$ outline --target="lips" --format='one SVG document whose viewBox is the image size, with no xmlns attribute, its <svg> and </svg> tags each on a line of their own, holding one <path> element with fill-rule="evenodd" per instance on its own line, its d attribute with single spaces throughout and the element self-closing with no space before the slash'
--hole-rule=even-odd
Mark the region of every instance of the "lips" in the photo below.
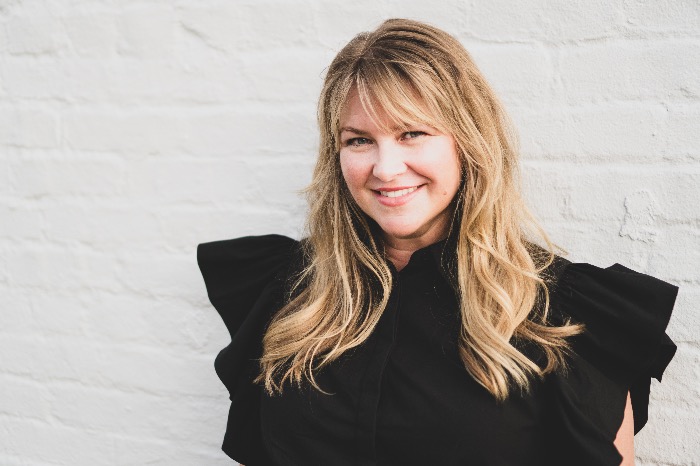
<svg viewBox="0 0 700 466">
<path fill-rule="evenodd" d="M 379 190 L 380 195 L 387 197 L 393 198 L 403 196 L 412 192 L 419 188 L 418 187 L 418 186 L 408 188 L 395 190 Z"/>
<path fill-rule="evenodd" d="M 383 205 L 390 207 L 395 207 L 403 205 L 409 202 L 425 185 L 418 185 L 418 186 L 387 188 L 383 187 L 377 190 L 373 190 L 376 199 Z"/>
</svg>

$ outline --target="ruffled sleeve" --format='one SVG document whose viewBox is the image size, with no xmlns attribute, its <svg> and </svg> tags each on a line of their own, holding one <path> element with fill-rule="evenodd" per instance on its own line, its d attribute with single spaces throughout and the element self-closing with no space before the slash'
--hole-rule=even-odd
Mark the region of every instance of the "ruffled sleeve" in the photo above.
<svg viewBox="0 0 700 466">
<path fill-rule="evenodd" d="M 231 336 L 231 343 L 218 354 L 215 361 L 215 371 L 230 393 L 231 405 L 222 449 L 228 456 L 248 466 L 269 464 L 261 438 L 259 410 L 261 390 L 259 386 L 252 383 L 259 369 L 257 359 L 262 355 L 262 337 L 269 321 L 282 304 L 286 280 L 291 270 L 299 242 L 280 235 L 246 237 L 200 244 L 197 249 L 197 259 L 210 301 L 221 317 Z"/>
<path fill-rule="evenodd" d="M 562 264 L 552 297 L 553 320 L 570 319 L 585 326 L 584 332 L 570 339 L 573 351 L 568 372 L 555 374 L 552 378 L 556 445 L 567 454 L 567 464 L 596 465 L 619 465 L 621 458 L 613 442 L 623 418 L 628 390 L 631 394 L 634 416 L 634 429 L 636 434 L 647 422 L 651 377 L 660 380 L 677 347 L 665 332 L 678 292 L 678 287 L 657 278 L 630 269 L 618 263 L 604 269 L 587 263 L 573 263 L 561 258 Z"/>
</svg>

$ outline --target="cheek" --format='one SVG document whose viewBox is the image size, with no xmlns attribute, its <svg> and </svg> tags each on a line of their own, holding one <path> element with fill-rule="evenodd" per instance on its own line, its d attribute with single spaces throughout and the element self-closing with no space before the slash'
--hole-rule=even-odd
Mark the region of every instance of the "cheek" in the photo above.
<svg viewBox="0 0 700 466">
<path fill-rule="evenodd" d="M 461 162 L 452 141 L 446 138 L 445 140 L 435 144 L 428 153 L 430 155 L 425 158 L 422 168 L 424 175 L 438 183 L 436 193 L 442 196 L 452 199 L 459 189 L 461 182 Z"/>
<path fill-rule="evenodd" d="M 347 185 L 354 197 L 359 189 L 360 190 L 365 185 L 367 178 L 368 168 L 359 160 L 355 157 L 349 156 L 344 156 L 341 152 L 340 161 L 341 171 Z"/>
<path fill-rule="evenodd" d="M 450 173 L 452 174 L 450 182 L 450 187 L 446 191 L 446 195 L 453 197 L 459 190 L 462 180 L 462 166 L 458 156 L 455 153 Z"/>
<path fill-rule="evenodd" d="M 462 170 L 460 158 L 459 157 L 453 140 L 450 141 L 445 149 L 445 156 L 443 160 L 443 172 L 445 175 L 445 195 L 448 196 L 453 197 L 458 190 L 461 183 Z"/>
</svg>

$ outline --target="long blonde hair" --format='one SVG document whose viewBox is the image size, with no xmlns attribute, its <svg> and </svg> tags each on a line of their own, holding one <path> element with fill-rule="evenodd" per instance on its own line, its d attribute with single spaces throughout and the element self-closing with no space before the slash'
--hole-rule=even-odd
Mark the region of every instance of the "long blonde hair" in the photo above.
<svg viewBox="0 0 700 466">
<path fill-rule="evenodd" d="M 260 374 L 255 381 L 263 382 L 268 393 L 280 393 L 286 380 L 300 385 L 305 379 L 322 392 L 313 374 L 368 338 L 385 310 L 392 287 L 392 275 L 376 225 L 355 203 L 343 179 L 339 163 L 339 117 L 351 90 L 356 90 L 367 109 L 382 108 L 397 124 L 422 121 L 453 135 L 462 166 L 462 185 L 453 202 L 455 210 L 448 243 L 453 286 L 459 297 L 461 316 L 459 353 L 466 370 L 497 399 L 504 400 L 514 386 L 527 390 L 532 375 L 541 376 L 564 366 L 568 337 L 582 331 L 578 325 L 548 325 L 549 295 L 545 271 L 555 258 L 554 245 L 524 203 L 520 192 L 517 139 L 500 103 L 462 45 L 453 37 L 439 29 L 413 20 L 389 19 L 374 31 L 357 35 L 338 53 L 327 72 L 318 107 L 320 146 L 312 181 L 306 190 L 310 208 L 307 224 L 308 238 L 303 241 L 305 264 L 294 282 L 286 304 L 277 312 L 264 335 Z M 541 367 L 511 344 L 518 339 L 535 345 L 544 357 Z M 548 244 L 546 250 L 526 238 L 535 232 Z"/>
</svg>

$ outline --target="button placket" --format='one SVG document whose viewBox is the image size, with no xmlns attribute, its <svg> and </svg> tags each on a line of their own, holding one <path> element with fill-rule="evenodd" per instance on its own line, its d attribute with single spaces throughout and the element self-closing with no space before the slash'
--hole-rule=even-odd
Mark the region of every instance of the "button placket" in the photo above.
<svg viewBox="0 0 700 466">
<path fill-rule="evenodd" d="M 377 465 L 376 452 L 376 433 L 377 415 L 382 386 L 382 381 L 387 362 L 395 343 L 399 315 L 400 285 L 400 278 L 398 273 L 392 268 L 394 279 L 394 286 L 386 309 L 375 330 L 377 334 L 377 340 L 374 353 L 364 378 L 358 412 L 357 421 L 356 443 L 357 447 L 357 465 L 362 466 L 373 466 Z"/>
</svg>

